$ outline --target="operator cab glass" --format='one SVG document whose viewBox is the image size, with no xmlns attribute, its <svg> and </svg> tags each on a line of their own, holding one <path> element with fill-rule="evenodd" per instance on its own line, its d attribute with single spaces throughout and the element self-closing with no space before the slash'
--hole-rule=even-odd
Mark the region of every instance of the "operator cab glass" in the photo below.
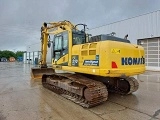
<svg viewBox="0 0 160 120">
<path fill-rule="evenodd" d="M 56 61 L 62 57 L 63 56 L 67 54 L 68 54 L 68 46 L 69 42 L 67 41 L 69 41 L 68 32 L 66 31 L 59 34 L 55 35 L 54 34 L 53 47 L 53 55 L 54 61 Z M 73 29 L 72 32 L 72 45 L 77 45 L 86 43 L 86 35 L 84 31 L 81 31 Z"/>
<path fill-rule="evenodd" d="M 74 30 L 73 28 L 72 33 L 72 40 L 73 38 L 72 44 L 75 45 L 82 44 L 86 43 L 86 35 L 84 31 Z"/>
<path fill-rule="evenodd" d="M 68 54 L 68 32 L 65 32 L 58 34 L 54 36 L 54 38 L 53 43 L 54 41 L 53 48 L 53 57 L 56 62 L 60 57 L 61 57 L 67 54 Z"/>
</svg>

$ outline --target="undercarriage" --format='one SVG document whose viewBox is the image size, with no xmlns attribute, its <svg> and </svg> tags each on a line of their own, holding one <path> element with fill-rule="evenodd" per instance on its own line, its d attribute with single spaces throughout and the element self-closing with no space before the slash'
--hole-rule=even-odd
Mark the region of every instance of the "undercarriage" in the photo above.
<svg viewBox="0 0 160 120">
<path fill-rule="evenodd" d="M 108 97 L 108 91 L 111 92 L 113 92 L 121 94 L 131 94 L 131 93 L 136 91 L 137 90 L 139 85 L 136 79 L 132 77 L 122 78 L 110 78 L 87 76 L 82 74 L 76 73 L 77 74 L 65 73 L 56 73 L 52 74 L 44 74 L 42 77 L 42 85 L 46 88 L 70 100 L 78 104 L 83 107 L 87 108 L 96 106 L 106 101 Z"/>
</svg>

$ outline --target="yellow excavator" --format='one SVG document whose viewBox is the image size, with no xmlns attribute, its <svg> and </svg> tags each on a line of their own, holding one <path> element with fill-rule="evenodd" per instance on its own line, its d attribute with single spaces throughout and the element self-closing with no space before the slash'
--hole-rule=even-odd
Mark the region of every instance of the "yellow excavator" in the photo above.
<svg viewBox="0 0 160 120">
<path fill-rule="evenodd" d="M 80 24 L 74 25 L 70 22 L 65 20 L 65 21 L 46 23 L 45 22 L 41 28 L 41 50 L 42 54 L 40 64 L 40 68 L 31 68 L 31 74 L 32 78 L 42 78 L 42 85 L 46 88 L 82 106 L 87 108 L 91 107 L 96 106 L 106 101 L 108 97 L 108 92 L 113 92 L 125 95 L 130 94 L 138 89 L 139 85 L 137 80 L 132 76 L 144 73 L 145 71 L 145 55 L 144 50 L 140 45 L 131 44 L 129 40 L 121 38 L 115 37 L 114 34 L 103 34 L 95 36 L 90 37 L 86 32 L 86 24 Z M 46 62 L 47 50 L 47 46 L 52 46 L 52 67 L 50 68 L 48 67 Z M 54 35 L 53 41 L 50 40 L 50 35 Z M 62 70 L 67 72 L 55 72 L 55 70 Z M 83 27 L 83 30 L 79 30 L 78 27 L 79 26 Z M 51 45 L 51 41 L 53 45 Z"/>
</svg>

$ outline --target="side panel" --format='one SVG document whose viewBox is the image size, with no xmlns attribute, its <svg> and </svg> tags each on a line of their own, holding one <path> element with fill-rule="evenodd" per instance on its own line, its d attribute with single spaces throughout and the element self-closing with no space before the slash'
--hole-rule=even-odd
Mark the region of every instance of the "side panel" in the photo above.
<svg viewBox="0 0 160 120">
<path fill-rule="evenodd" d="M 99 75 L 99 44 L 97 43 L 85 43 L 87 44 L 75 45 L 72 47 L 72 70 L 76 72 L 79 72 L 88 74 L 92 74 Z M 76 62 L 79 64 L 74 64 Z M 69 68 L 68 70 L 70 70 Z"/>
<path fill-rule="evenodd" d="M 62 69 L 70 71 L 83 73 L 96 75 L 103 76 L 115 77 L 124 76 L 130 76 L 142 73 L 145 71 L 144 56 L 144 49 L 140 46 L 128 43 L 119 42 L 111 41 L 102 41 L 100 42 L 89 43 L 78 45 L 74 45 L 72 48 L 72 58 L 71 62 L 76 62 L 79 64 L 72 64 L 71 67 L 67 67 L 63 66 Z"/>
<path fill-rule="evenodd" d="M 145 56 L 144 49 L 140 46 L 128 43 L 118 42 L 112 41 L 108 41 L 110 42 L 101 42 L 100 49 L 101 47 L 100 56 L 101 54 L 100 61 L 100 75 L 105 76 L 105 75 L 114 76 L 123 76 L 134 75 L 142 73 L 145 71 Z M 105 73 L 109 72 L 108 73 L 108 74 Z"/>
</svg>

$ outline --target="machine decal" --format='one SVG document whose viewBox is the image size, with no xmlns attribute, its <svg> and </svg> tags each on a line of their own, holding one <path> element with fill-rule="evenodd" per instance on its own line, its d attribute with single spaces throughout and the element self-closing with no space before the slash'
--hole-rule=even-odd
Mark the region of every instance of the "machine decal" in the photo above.
<svg viewBox="0 0 160 120">
<path fill-rule="evenodd" d="M 99 66 L 99 60 L 84 60 L 83 65 L 88 66 Z"/>
<path fill-rule="evenodd" d="M 111 53 L 116 54 L 120 54 L 121 50 L 119 49 L 113 48 L 115 49 L 111 49 Z"/>
<path fill-rule="evenodd" d="M 72 55 L 72 66 L 78 66 L 79 64 L 79 60 L 78 55 Z"/>
<path fill-rule="evenodd" d="M 122 64 L 123 65 L 136 65 L 145 64 L 145 58 L 142 56 L 141 58 L 137 58 L 127 57 L 123 57 L 121 58 Z"/>
</svg>

